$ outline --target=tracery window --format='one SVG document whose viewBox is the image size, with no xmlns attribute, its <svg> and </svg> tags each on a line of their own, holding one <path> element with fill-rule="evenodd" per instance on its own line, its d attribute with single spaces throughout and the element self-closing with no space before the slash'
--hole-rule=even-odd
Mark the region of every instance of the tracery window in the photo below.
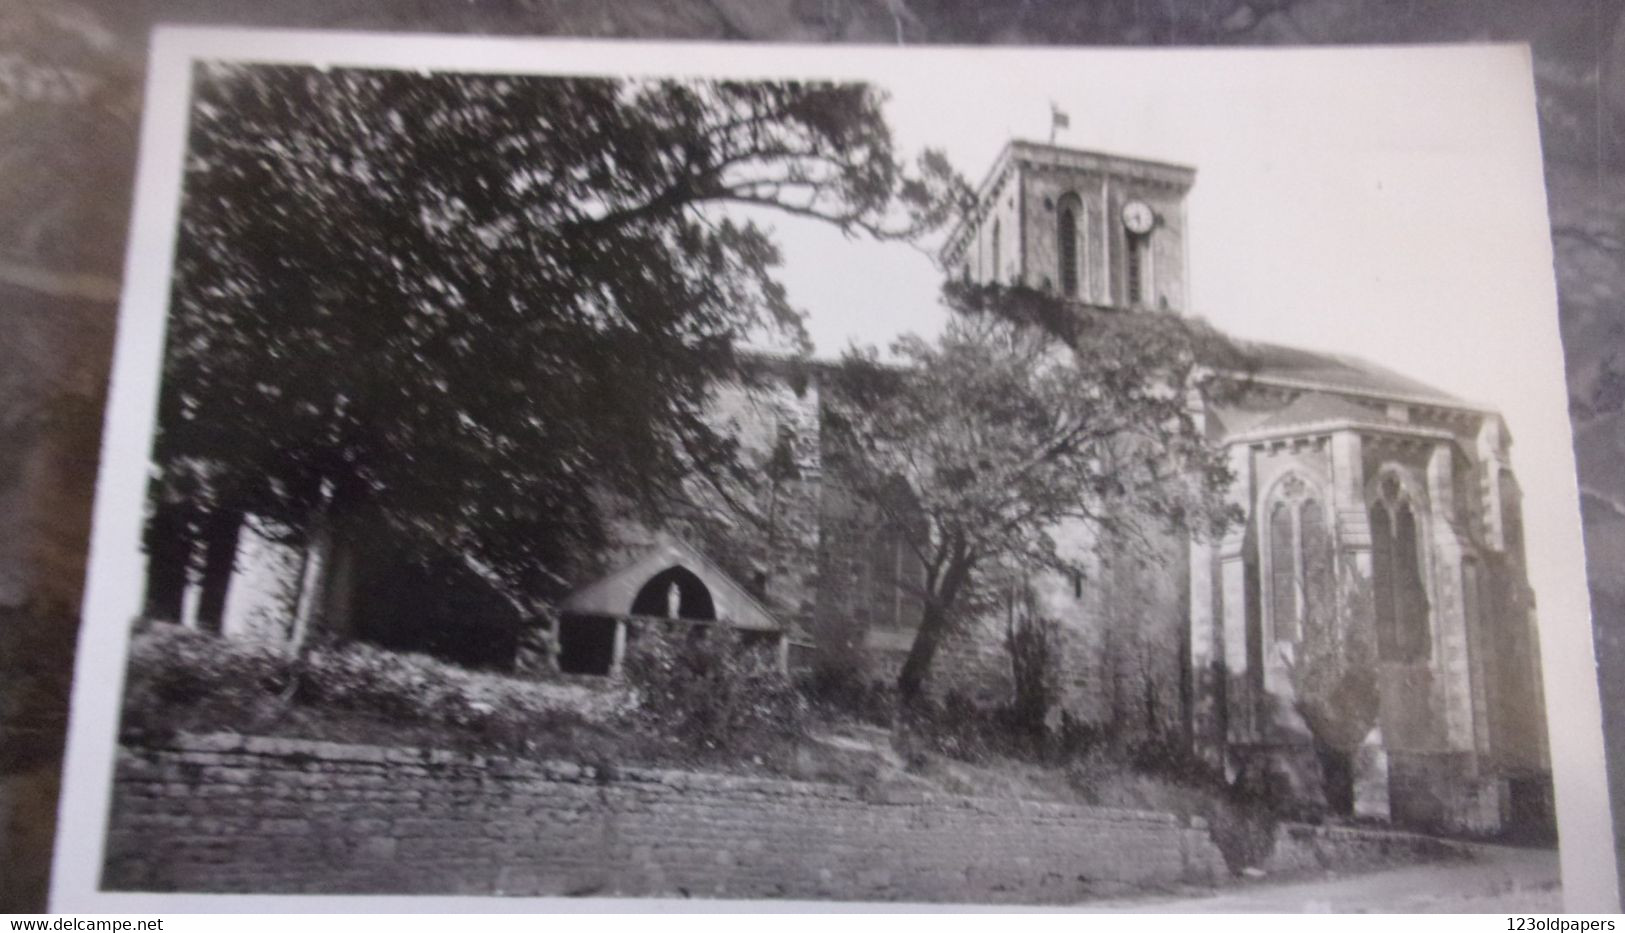
<svg viewBox="0 0 1625 933">
<path fill-rule="evenodd" d="M 1298 641 L 1307 626 L 1331 624 L 1333 608 L 1333 546 L 1323 502 L 1313 494 L 1313 489 L 1298 475 L 1288 475 L 1279 485 L 1267 512 L 1268 600 L 1273 638 L 1278 641 Z"/>
<path fill-rule="evenodd" d="M 1415 506 L 1396 476 L 1389 474 L 1383 478 L 1378 493 L 1370 508 L 1372 543 L 1374 609 L 1379 659 L 1393 661 L 1415 661 L 1427 658 L 1431 652 L 1428 619 L 1429 603 L 1423 578 L 1422 557 Z"/>
</svg>

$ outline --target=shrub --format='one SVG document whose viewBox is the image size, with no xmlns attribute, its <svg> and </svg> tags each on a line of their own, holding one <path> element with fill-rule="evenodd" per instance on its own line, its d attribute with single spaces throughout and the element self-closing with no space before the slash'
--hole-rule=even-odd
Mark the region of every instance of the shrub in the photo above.
<svg viewBox="0 0 1625 933">
<path fill-rule="evenodd" d="M 806 699 L 813 712 L 827 719 L 843 719 L 888 728 L 893 724 L 898 704 L 895 684 L 885 681 L 866 678 L 860 668 L 821 664 L 799 676 L 796 682 L 797 689 Z"/>
<path fill-rule="evenodd" d="M 170 624 L 155 624 L 148 630 L 136 633 L 131 639 L 121 729 L 127 733 L 166 734 L 177 728 L 175 711 L 206 706 L 223 721 L 246 722 L 268 714 L 274 698 L 282 694 L 292 682 L 290 658 L 276 646 L 261 642 L 232 642 Z"/>
<path fill-rule="evenodd" d="M 625 662 L 626 675 L 637 695 L 637 714 L 642 724 L 706 749 L 732 749 L 750 735 L 800 735 L 804 731 L 809 710 L 807 702 L 778 667 L 776 651 L 769 645 L 752 643 L 747 636 L 722 624 L 713 626 L 649 627 L 640 630 Z"/>
<path fill-rule="evenodd" d="M 1238 787 L 1214 796 L 1205 814 L 1211 840 L 1220 851 L 1228 869 L 1233 875 L 1240 875 L 1245 869 L 1259 867 L 1273 853 L 1279 820 L 1272 808 L 1264 801 Z"/>
<path fill-rule="evenodd" d="M 1010 659 L 1014 694 L 1011 709 L 1012 725 L 1036 736 L 1048 732 L 1050 713 L 1058 698 L 1059 652 L 1059 623 L 1053 619 L 1027 613 L 1012 618 L 1006 631 L 1006 649 Z"/>
<path fill-rule="evenodd" d="M 960 693 L 950 690 L 940 700 L 922 696 L 900 707 L 897 722 L 897 740 L 900 751 L 910 752 L 904 757 L 916 757 L 921 753 L 928 752 L 971 763 L 984 763 L 999 757 L 1027 758 L 1030 751 L 1027 734 L 1015 734 L 1010 731 L 1008 711 L 1003 707 L 988 707 L 977 704 Z"/>
<path fill-rule="evenodd" d="M 1224 786 L 1222 775 L 1209 763 L 1196 754 L 1187 742 L 1165 732 L 1155 732 L 1128 743 L 1126 750 L 1127 760 L 1135 770 L 1185 784 L 1199 786 Z"/>
<path fill-rule="evenodd" d="M 479 719 L 485 705 L 472 697 L 467 674 L 422 655 L 398 654 L 360 644 L 348 644 L 314 651 L 297 660 L 294 665 L 298 675 L 297 698 L 302 704 L 369 713 L 397 720 L 412 720 L 468 725 Z M 524 712 L 523 694 L 507 698 L 521 704 L 514 712 Z"/>
<path fill-rule="evenodd" d="M 395 723 L 452 727 L 470 738 L 501 739 L 506 744 L 520 744 L 534 731 L 582 721 L 581 716 L 536 682 L 468 671 L 423 655 L 400 654 L 359 643 L 328 646 L 298 656 L 273 643 L 225 639 L 163 623 L 132 637 L 123 726 L 126 733 L 164 733 L 176 728 L 223 728 L 246 732 L 266 727 L 296 706 L 357 713 Z"/>
<path fill-rule="evenodd" d="M 1121 749 L 1102 745 L 1081 755 L 1066 766 L 1066 777 L 1079 800 L 1092 805 L 1173 813 L 1184 816 L 1203 815 L 1208 811 L 1214 787 L 1187 783 L 1138 770 Z"/>
<path fill-rule="evenodd" d="M 1069 712 L 1063 710 L 1060 717 L 1060 722 L 1052 737 L 1052 745 L 1054 757 L 1061 762 L 1071 761 L 1101 746 L 1106 739 L 1107 729 L 1103 726 L 1080 720 Z"/>
<path fill-rule="evenodd" d="M 897 730 L 910 747 L 973 763 L 983 763 L 1000 757 L 1044 765 L 1065 765 L 1102 743 L 1105 732 L 1062 711 L 1055 726 L 1032 720 L 1030 709 L 1016 702 L 999 705 L 981 705 L 952 689 L 939 700 L 922 696 L 897 712 Z"/>
<path fill-rule="evenodd" d="M 1080 800 L 1093 805 L 1173 813 L 1185 817 L 1200 816 L 1207 820 L 1209 835 L 1231 873 L 1239 875 L 1244 869 L 1261 865 L 1273 852 L 1279 817 L 1251 783 L 1227 784 L 1222 777 L 1189 755 L 1164 756 L 1165 742 L 1149 741 L 1136 746 L 1122 747 L 1098 746 L 1067 765 L 1067 779 Z"/>
</svg>

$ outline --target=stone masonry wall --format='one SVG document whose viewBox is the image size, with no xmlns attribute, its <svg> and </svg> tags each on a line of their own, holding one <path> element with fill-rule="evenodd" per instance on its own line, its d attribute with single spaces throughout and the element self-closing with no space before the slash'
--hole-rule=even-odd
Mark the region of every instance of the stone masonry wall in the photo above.
<svg viewBox="0 0 1625 933">
<path fill-rule="evenodd" d="M 473 894 L 559 896 L 636 896 L 1059 903 L 1146 886 L 1217 882 L 1227 871 L 1202 819 L 1050 803 L 862 791 L 846 786 L 675 771 L 595 768 L 444 752 L 225 735 L 185 736 L 119 751 L 103 878 L 107 889 L 208 892 Z M 1290 827 L 1281 830 L 1267 868 L 1341 867 L 1447 854 L 1442 842 L 1403 834 Z"/>
</svg>

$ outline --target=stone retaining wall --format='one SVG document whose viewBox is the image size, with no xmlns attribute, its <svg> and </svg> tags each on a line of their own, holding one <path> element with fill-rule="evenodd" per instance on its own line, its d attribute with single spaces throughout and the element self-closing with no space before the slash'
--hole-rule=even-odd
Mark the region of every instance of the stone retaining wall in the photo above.
<svg viewBox="0 0 1625 933">
<path fill-rule="evenodd" d="M 103 884 L 113 890 L 293 893 L 373 893 L 711 897 L 1041 903 L 1065 903 L 1147 887 L 1218 883 L 1229 875 L 1203 819 L 1055 803 L 864 791 L 841 785 L 651 769 L 615 769 L 454 753 L 228 735 L 184 736 L 119 751 Z M 1264 867 L 1271 870 L 1348 866 L 1446 856 L 1458 850 L 1433 839 L 1397 833 L 1284 826 Z"/>
</svg>

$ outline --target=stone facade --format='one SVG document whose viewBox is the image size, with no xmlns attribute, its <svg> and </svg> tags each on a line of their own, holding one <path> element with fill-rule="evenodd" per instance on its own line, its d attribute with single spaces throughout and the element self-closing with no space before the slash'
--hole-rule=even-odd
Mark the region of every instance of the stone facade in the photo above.
<svg viewBox="0 0 1625 933">
<path fill-rule="evenodd" d="M 932 902 L 1066 904 L 1097 896 L 1185 884 L 1212 885 L 1229 874 L 1205 819 L 1046 802 L 879 791 L 780 779 L 649 769 L 613 769 L 443 752 L 224 735 L 179 736 L 155 745 L 119 749 L 103 877 L 106 890 L 284 894 L 330 893 L 773 898 Z M 1407 834 L 1282 825 L 1260 867 L 1271 872 L 1357 868 L 1465 854 L 1465 849 Z"/>
</svg>

